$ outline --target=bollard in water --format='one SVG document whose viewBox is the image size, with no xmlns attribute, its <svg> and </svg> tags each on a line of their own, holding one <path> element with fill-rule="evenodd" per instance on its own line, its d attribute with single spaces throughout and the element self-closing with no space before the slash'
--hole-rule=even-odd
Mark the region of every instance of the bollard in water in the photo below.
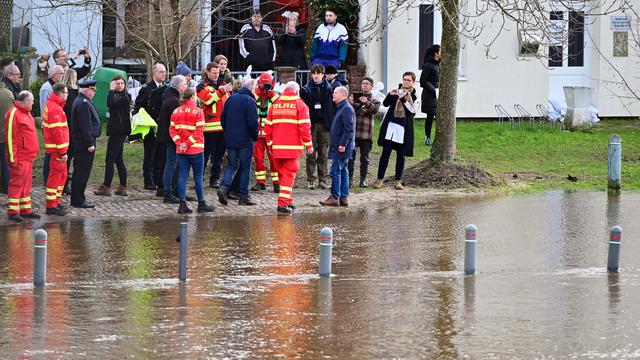
<svg viewBox="0 0 640 360">
<path fill-rule="evenodd" d="M 180 224 L 180 232 L 179 239 L 180 237 L 179 263 L 179 281 L 186 281 L 187 275 L 187 255 L 188 247 L 187 224 L 185 221 Z"/>
<path fill-rule="evenodd" d="M 44 287 L 46 282 L 46 274 L 47 252 L 47 232 L 43 229 L 38 229 L 35 234 L 34 247 L 34 266 L 33 283 L 35 287 Z"/>
<path fill-rule="evenodd" d="M 619 194 L 621 189 L 621 137 L 615 133 L 609 140 L 608 153 L 608 193 Z"/>
<path fill-rule="evenodd" d="M 477 227 L 472 224 L 465 226 L 465 251 L 464 270 L 466 275 L 472 275 L 476 273 L 476 255 L 477 233 Z"/>
<path fill-rule="evenodd" d="M 331 229 L 325 226 L 321 231 L 320 248 L 320 256 L 319 275 L 323 277 L 327 277 L 331 275 L 332 250 L 333 240 L 333 233 Z"/>
<path fill-rule="evenodd" d="M 608 261 L 607 268 L 608 272 L 617 272 L 619 268 L 619 259 L 621 242 L 622 238 L 621 234 L 622 230 L 620 226 L 615 226 L 611 228 L 610 233 L 609 245 L 608 254 Z"/>
</svg>

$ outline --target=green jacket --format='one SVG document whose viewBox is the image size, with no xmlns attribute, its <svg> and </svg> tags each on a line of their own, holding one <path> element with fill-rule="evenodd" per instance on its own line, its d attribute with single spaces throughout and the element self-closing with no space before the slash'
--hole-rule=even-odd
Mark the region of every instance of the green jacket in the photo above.
<svg viewBox="0 0 640 360">
<path fill-rule="evenodd" d="M 13 105 L 15 101 L 13 93 L 1 80 L 0 83 L 0 143 L 5 143 L 5 124 L 6 114 Z"/>
</svg>

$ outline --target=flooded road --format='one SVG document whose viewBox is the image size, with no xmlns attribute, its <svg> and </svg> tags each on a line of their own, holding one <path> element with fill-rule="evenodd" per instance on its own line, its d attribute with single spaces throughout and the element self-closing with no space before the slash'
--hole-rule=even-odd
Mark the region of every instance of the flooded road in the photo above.
<svg viewBox="0 0 640 360">
<path fill-rule="evenodd" d="M 332 209 L 286 217 L 189 218 L 190 241 L 188 283 L 178 283 L 178 218 L 156 221 L 90 220 L 44 225 L 49 234 L 47 287 L 43 289 L 32 289 L 32 228 L 28 225 L 10 225 L 0 228 L 0 357 L 5 358 L 222 358 L 320 358 L 531 359 L 639 358 L 640 350 L 640 194 L 626 194 L 614 199 L 601 192 L 552 193 L 495 198 L 437 196 L 423 206 L 341 211 Z M 324 225 L 334 229 L 334 276 L 328 280 L 316 277 L 320 230 Z M 463 277 L 464 225 L 471 223 L 478 225 L 478 275 Z M 623 231 L 620 274 L 606 273 L 608 227 L 621 224 Z"/>
</svg>

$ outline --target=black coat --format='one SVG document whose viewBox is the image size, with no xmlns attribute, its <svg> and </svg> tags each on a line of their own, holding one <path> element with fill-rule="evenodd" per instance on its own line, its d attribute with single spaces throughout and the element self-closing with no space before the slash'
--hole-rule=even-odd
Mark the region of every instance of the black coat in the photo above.
<svg viewBox="0 0 640 360">
<path fill-rule="evenodd" d="M 162 96 L 162 103 L 159 116 L 157 123 L 158 127 L 157 136 L 157 142 L 165 142 L 170 140 L 169 132 L 169 128 L 172 114 L 174 110 L 180 106 L 180 95 L 177 89 L 172 87 L 168 87 L 165 91 Z"/>
<path fill-rule="evenodd" d="M 71 112 L 73 104 L 79 93 L 78 89 L 74 89 L 68 86 L 67 89 L 68 91 L 68 95 L 67 100 L 63 109 L 68 120 L 70 123 L 71 116 Z"/>
<path fill-rule="evenodd" d="M 96 139 L 101 135 L 101 126 L 99 117 L 95 107 L 89 98 L 80 93 L 73 103 L 71 114 L 71 131 L 70 135 L 75 149 L 81 149 L 85 150 L 92 146 L 96 146 Z"/>
<path fill-rule="evenodd" d="M 332 90 L 327 80 L 323 79 L 321 83 L 317 85 L 312 79 L 300 90 L 300 96 L 308 107 L 309 109 L 311 123 L 313 128 L 314 124 L 321 122 L 323 125 L 325 131 L 330 131 L 333 120 L 335 108 L 332 98 Z M 316 109 L 316 104 L 320 104 L 321 109 Z"/>
<path fill-rule="evenodd" d="M 153 79 L 142 86 L 137 95 L 134 106 L 133 113 L 134 115 L 137 114 L 140 108 L 144 108 L 149 113 L 150 110 L 149 105 L 149 101 L 151 92 L 157 88 L 157 85 Z"/>
<path fill-rule="evenodd" d="M 416 115 L 412 113 L 405 107 L 405 117 L 404 121 L 395 121 L 393 122 L 404 123 L 403 154 L 408 157 L 413 157 L 414 139 L 414 131 L 413 120 Z M 382 123 L 377 142 L 378 146 L 383 146 L 389 122 L 391 122 L 394 118 L 394 110 L 399 96 L 388 94 L 383 101 L 383 106 L 388 107 L 388 109 Z M 415 88 L 411 93 L 414 103 L 417 98 Z M 403 104 L 407 102 L 403 99 Z"/>
<path fill-rule="evenodd" d="M 421 97 L 421 111 L 428 114 L 435 114 L 437 110 L 437 104 L 436 89 L 439 87 L 440 61 L 432 57 L 422 66 L 422 72 L 420 78 L 420 85 L 423 89 Z"/>
<path fill-rule="evenodd" d="M 277 36 L 277 42 L 280 47 L 279 66 L 288 66 L 295 67 L 302 70 L 307 70 L 307 65 L 305 48 L 306 36 L 306 32 L 302 27 L 298 26 L 296 29 L 296 34 L 294 35 L 286 33 L 284 28 L 280 30 Z"/>
<path fill-rule="evenodd" d="M 107 104 L 109 111 L 109 117 L 107 123 L 107 136 L 112 135 L 129 135 L 131 131 L 131 122 L 130 118 L 131 102 L 131 98 L 128 92 L 125 90 L 121 92 L 109 91 L 107 99 Z"/>
</svg>

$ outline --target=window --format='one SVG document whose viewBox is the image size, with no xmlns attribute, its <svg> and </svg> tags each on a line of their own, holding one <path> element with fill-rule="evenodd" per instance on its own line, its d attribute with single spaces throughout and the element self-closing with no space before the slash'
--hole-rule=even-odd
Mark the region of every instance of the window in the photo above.
<svg viewBox="0 0 640 360">
<path fill-rule="evenodd" d="M 564 27 L 564 13 L 560 11 L 551 11 L 550 14 L 550 19 L 553 23 L 550 31 L 551 35 L 550 38 L 553 45 L 549 47 L 549 56 L 548 67 L 563 67 L 563 56 L 562 35 Z"/>
<path fill-rule="evenodd" d="M 584 66 L 584 44 L 585 18 L 583 12 L 570 12 L 569 15 L 568 44 L 568 67 L 579 67 Z"/>
<path fill-rule="evenodd" d="M 419 40 L 418 65 L 421 66 L 424 61 L 424 56 L 426 49 L 433 45 L 434 25 L 434 5 L 419 5 Z"/>
</svg>

